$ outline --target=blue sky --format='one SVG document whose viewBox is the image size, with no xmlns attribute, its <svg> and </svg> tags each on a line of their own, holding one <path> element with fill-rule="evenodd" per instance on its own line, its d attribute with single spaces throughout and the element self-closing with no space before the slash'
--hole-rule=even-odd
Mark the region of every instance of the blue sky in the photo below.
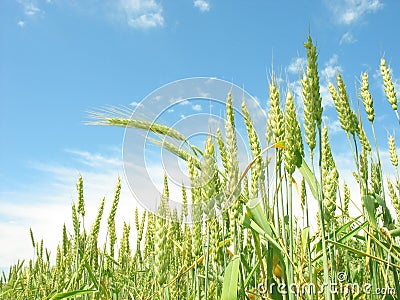
<svg viewBox="0 0 400 300">
<path fill-rule="evenodd" d="M 398 15 L 400 4 L 396 1 L 370 0 L 308 1 L 246 1 L 184 0 L 168 1 L 146 0 L 69 0 L 7 0 L 0 2 L 0 132 L 2 143 L 0 154 L 0 244 L 10 246 L 0 248 L 0 267 L 5 267 L 20 257 L 29 256 L 32 252 L 29 245 L 29 226 L 53 248 L 61 232 L 62 223 L 70 221 L 69 207 L 76 197 L 74 185 L 79 173 L 84 176 L 88 205 L 94 213 L 102 195 L 111 198 L 117 176 L 123 174 L 121 159 L 123 129 L 85 126 L 87 111 L 106 105 L 128 105 L 133 102 L 138 102 L 155 89 L 174 80 L 196 76 L 215 77 L 234 82 L 256 97 L 266 109 L 267 96 L 267 76 L 273 68 L 283 77 L 291 79 L 295 91 L 299 71 L 304 63 L 305 51 L 302 46 L 310 29 L 319 51 L 319 60 L 327 120 L 337 156 L 345 154 L 344 135 L 336 132 L 338 127 L 336 115 L 326 91 L 327 80 L 333 77 L 336 71 L 342 71 L 352 100 L 356 104 L 356 85 L 362 72 L 369 71 L 379 126 L 380 143 L 385 151 L 387 132 L 394 133 L 398 126 L 384 96 L 378 70 L 380 58 L 383 54 L 394 70 L 393 76 L 399 91 L 400 77 L 400 46 L 396 33 L 400 25 Z M 128 189 L 124 188 L 122 206 L 127 217 L 131 217 L 134 204 Z"/>
</svg>

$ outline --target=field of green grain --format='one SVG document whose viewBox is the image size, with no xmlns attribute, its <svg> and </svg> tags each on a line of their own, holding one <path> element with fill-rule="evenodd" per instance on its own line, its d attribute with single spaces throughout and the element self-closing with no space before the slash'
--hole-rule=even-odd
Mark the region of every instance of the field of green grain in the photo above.
<svg viewBox="0 0 400 300">
<path fill-rule="evenodd" d="M 400 229 L 398 221 L 400 216 L 400 184 L 398 160 L 394 136 L 388 135 L 388 144 L 394 177 L 387 177 L 382 171 L 379 146 L 375 134 L 375 119 L 373 95 L 369 92 L 368 73 L 362 74 L 357 89 L 358 98 L 350 102 L 342 74 L 337 74 L 336 81 L 329 83 L 329 91 L 333 100 L 342 129 L 347 136 L 348 148 L 354 159 L 353 174 L 358 184 L 358 190 L 350 190 L 346 183 L 341 184 L 329 140 L 329 132 L 323 122 L 324 108 L 321 103 L 317 49 L 309 36 L 304 45 L 308 63 L 301 80 L 304 112 L 301 124 L 291 90 L 285 85 L 279 85 L 274 73 L 269 80 L 269 113 L 264 137 L 257 134 L 245 102 L 242 106 L 242 114 L 253 159 L 251 164 L 244 170 L 239 169 L 235 122 L 231 94 L 227 95 L 225 127 L 209 134 L 203 150 L 186 151 L 167 144 L 165 148 L 186 161 L 192 183 L 190 196 L 182 189 L 183 211 L 179 212 L 170 208 L 168 203 L 169 193 L 167 176 L 164 182 L 164 192 L 157 214 L 135 212 L 135 224 L 124 223 L 122 237 L 118 240 L 115 226 L 121 183 L 119 179 L 110 211 L 103 211 L 105 199 L 101 201 L 96 220 L 89 228 L 85 222 L 84 184 L 82 178 L 78 178 L 76 203 L 72 207 L 73 228 L 60 228 L 62 239 L 57 249 L 48 249 L 31 234 L 32 246 L 36 250 L 33 258 L 10 267 L 10 271 L 2 274 L 0 281 L 0 299 L 9 299 L 299 299 L 400 299 Z M 92 114 L 94 124 L 136 127 L 174 138 L 180 137 L 167 126 L 129 120 L 116 110 Z M 380 64 L 380 70 L 388 105 L 393 109 L 393 122 L 400 122 L 394 85 L 390 68 L 382 57 Z M 107 219 L 107 235 L 104 243 L 98 243 L 101 219 Z M 293 210 L 294 199 L 300 199 L 303 219 L 301 223 Z M 266 167 L 275 174 L 273 183 L 267 182 Z M 260 139 L 267 139 L 270 146 L 265 149 L 261 148 Z M 319 229 L 311 232 L 310 223 L 316 220 Z M 318 203 L 318 212 L 309 210 L 310 203 Z M 348 211 L 354 199 L 362 200 L 352 204 L 360 210 Z M 185 205 L 189 202 L 195 206 L 190 212 Z M 371 127 L 372 136 L 367 136 L 364 130 Z M 190 214 L 193 223 L 185 222 Z M 55 259 L 50 258 L 50 253 L 56 253 Z M 359 103 L 357 108 L 350 104 Z M 134 244 L 130 236 L 135 236 Z"/>
</svg>

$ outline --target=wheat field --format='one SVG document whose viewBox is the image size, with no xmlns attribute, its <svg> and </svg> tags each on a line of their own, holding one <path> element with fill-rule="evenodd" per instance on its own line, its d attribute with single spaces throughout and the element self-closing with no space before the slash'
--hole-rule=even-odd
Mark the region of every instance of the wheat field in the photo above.
<svg viewBox="0 0 400 300">
<path fill-rule="evenodd" d="M 368 73 L 362 73 L 357 91 L 360 108 L 352 107 L 342 75 L 338 73 L 335 81 L 329 83 L 329 90 L 336 109 L 341 128 L 347 136 L 348 148 L 353 158 L 353 175 L 358 184 L 357 190 L 351 190 L 339 173 L 331 147 L 328 129 L 323 122 L 324 110 L 320 89 L 317 48 L 309 36 L 304 45 L 307 56 L 307 66 L 301 76 L 303 115 L 299 115 L 290 85 L 281 86 L 273 73 L 268 83 L 269 109 L 265 135 L 258 136 L 246 103 L 242 104 L 242 114 L 253 161 L 244 169 L 239 168 L 235 118 L 231 94 L 227 94 L 225 126 L 209 134 L 201 151 L 194 147 L 184 150 L 166 143 L 160 145 L 186 162 L 191 180 L 190 195 L 182 188 L 182 212 L 169 207 L 169 182 L 165 176 L 163 195 L 157 213 L 135 211 L 134 223 L 125 222 L 121 238 L 117 238 L 115 223 L 122 181 L 118 179 L 111 210 L 104 211 L 105 198 L 101 202 L 95 222 L 89 228 L 85 227 L 84 183 L 81 176 L 77 183 L 77 200 L 72 206 L 73 228 L 62 227 L 62 240 L 55 251 L 46 249 L 42 241 L 36 240 L 31 230 L 31 239 L 35 254 L 30 261 L 21 261 L 2 274 L 0 281 L 0 299 L 291 299 L 400 299 L 400 249 L 399 245 L 400 189 L 399 165 L 395 137 L 389 134 L 387 141 L 390 154 L 390 160 L 395 176 L 383 175 L 379 147 L 375 133 L 374 97 L 370 94 Z M 129 119 L 129 112 L 112 109 L 90 113 L 92 125 L 133 127 L 178 140 L 186 139 L 180 133 L 164 125 Z M 379 65 L 387 103 L 393 110 L 393 122 L 400 122 L 396 94 L 390 68 L 383 57 Z M 99 244 L 99 234 L 102 218 L 107 220 L 106 242 Z M 295 200 L 301 203 L 301 222 L 293 209 Z M 273 183 L 268 182 L 267 167 L 274 172 Z M 269 147 L 262 150 L 261 139 L 267 139 Z M 311 202 L 318 204 L 318 211 L 309 210 Z M 316 220 L 318 228 L 312 232 L 310 224 Z M 359 207 L 357 211 L 350 211 L 349 205 Z M 54 263 L 49 252 L 56 253 Z M 373 134 L 367 137 L 366 128 Z"/>
</svg>

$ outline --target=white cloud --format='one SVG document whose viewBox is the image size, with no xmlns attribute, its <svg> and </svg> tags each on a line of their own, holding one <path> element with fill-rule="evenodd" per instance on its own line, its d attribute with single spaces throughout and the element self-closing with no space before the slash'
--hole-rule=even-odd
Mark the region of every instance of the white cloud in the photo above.
<svg viewBox="0 0 400 300">
<path fill-rule="evenodd" d="M 101 16 L 104 20 L 122 22 L 133 28 L 140 29 L 145 29 L 158 27 L 162 27 L 165 23 L 163 12 L 163 8 L 159 0 L 121 0 L 111 1 L 113 0 L 99 1 L 88 0 L 72 1 L 36 0 L 16 0 L 22 8 L 25 15 L 31 18 L 35 16 L 44 16 L 45 12 L 42 7 L 46 5 L 66 4 L 72 9 L 82 13 L 86 14 L 90 17 L 96 16 Z"/>
<path fill-rule="evenodd" d="M 32 3 L 29 3 L 29 4 L 25 6 L 25 14 L 29 16 L 31 16 L 39 14 L 42 11 L 39 8 Z"/>
<path fill-rule="evenodd" d="M 66 223 L 68 232 L 72 232 L 71 211 L 71 204 L 77 200 L 75 183 L 80 173 L 84 180 L 84 191 L 86 212 L 85 223 L 88 230 L 95 218 L 101 199 L 106 196 L 106 203 L 104 220 L 109 212 L 114 194 L 115 186 L 118 176 L 122 176 L 123 172 L 121 159 L 116 156 L 106 159 L 103 155 L 92 154 L 85 151 L 75 151 L 76 156 L 81 154 L 82 159 L 92 163 L 93 167 L 78 164 L 73 167 L 66 167 L 58 164 L 40 163 L 33 164 L 33 168 L 40 174 L 41 182 L 27 184 L 18 189 L 10 191 L 1 190 L 0 195 L 0 244 L 8 247 L 0 247 L 0 269 L 4 270 L 19 259 L 32 258 L 33 251 L 29 234 L 29 228 L 32 228 L 36 240 L 40 241 L 43 237 L 45 245 L 50 251 L 53 260 L 57 245 L 60 241 L 63 223 Z M 122 177 L 122 183 L 121 196 L 116 221 L 118 237 L 120 235 L 123 221 L 134 223 L 132 218 L 134 209 L 137 205 L 126 183 Z M 107 228 L 104 223 L 101 228 Z M 104 237 L 105 233 L 100 235 Z"/>
<path fill-rule="evenodd" d="M 323 121 L 326 126 L 327 126 L 328 130 L 330 136 L 342 131 L 340 122 L 338 119 L 334 119 L 325 115 L 324 117 L 323 115 Z"/>
<path fill-rule="evenodd" d="M 205 12 L 210 10 L 210 6 L 209 2 L 208 2 L 204 0 L 194 0 L 194 6 L 200 10 L 201 12 Z"/>
<path fill-rule="evenodd" d="M 197 89 L 197 92 L 200 97 L 204 98 L 208 98 L 210 97 L 210 93 L 208 92 L 202 91 L 204 90 Z"/>
<path fill-rule="evenodd" d="M 128 24 L 133 27 L 138 28 L 148 28 L 160 26 L 163 26 L 164 22 L 163 16 L 159 13 L 151 13 L 149 14 L 144 14 L 139 16 L 135 18 L 131 17 L 128 20 Z"/>
<path fill-rule="evenodd" d="M 88 166 L 95 167 L 106 166 L 104 165 L 113 166 L 120 166 L 122 165 L 120 157 L 106 157 L 100 154 L 94 154 L 86 151 L 74 150 L 67 149 L 66 152 L 76 155 L 77 159 L 82 163 Z"/>
<path fill-rule="evenodd" d="M 258 121 L 265 123 L 266 121 L 267 111 L 263 107 L 261 104 L 269 101 L 265 100 L 260 100 L 260 98 L 256 96 L 252 96 L 248 99 L 243 98 L 243 101 L 245 101 L 247 107 L 252 117 L 253 121 L 255 121 L 255 123 L 258 123 Z M 263 127 L 261 132 L 264 132 L 265 127 Z M 256 128 L 256 130 L 258 129 L 260 128 Z"/>
<path fill-rule="evenodd" d="M 400 78 L 395 76 L 397 75 L 395 74 L 393 74 L 393 70 L 391 67 L 390 72 L 392 77 L 393 85 L 394 83 L 395 92 L 398 98 L 400 97 Z M 379 73 L 381 81 L 383 92 L 384 90 L 382 81 L 381 77 L 382 78 L 380 74 L 380 70 L 379 69 Z"/>
<path fill-rule="evenodd" d="M 22 6 L 24 14 L 29 17 L 33 17 L 39 15 L 43 15 L 44 13 L 38 6 L 36 1 L 34 0 L 17 0 L 18 3 Z M 20 27 L 19 23 L 21 22 L 17 22 Z"/>
<path fill-rule="evenodd" d="M 17 22 L 17 25 L 22 28 L 23 27 L 25 26 L 25 22 L 21 20 Z"/>
<path fill-rule="evenodd" d="M 329 81 L 333 81 L 337 73 L 341 73 L 343 70 L 339 63 L 338 55 L 334 54 L 324 65 L 324 67 L 321 72 L 321 83 L 320 92 L 322 99 L 322 105 L 327 106 L 334 106 L 334 104 L 330 93 L 328 87 L 328 83 Z"/>
<path fill-rule="evenodd" d="M 182 99 L 182 100 L 177 100 L 179 101 L 179 105 L 188 105 L 191 103 L 186 99 L 184 99 L 184 101 L 181 97 L 180 99 Z M 172 100 L 176 101 L 176 99 L 174 99 Z"/>
<path fill-rule="evenodd" d="M 290 89 L 292 92 L 293 97 L 294 95 L 294 100 L 296 104 L 296 107 L 300 116 L 303 114 L 303 99 L 302 88 L 300 80 L 297 80 L 290 83 Z"/>
<path fill-rule="evenodd" d="M 384 6 L 380 0 L 343 0 L 331 1 L 327 0 L 325 1 L 333 13 L 336 21 L 341 24 L 349 25 L 354 23 L 362 19 L 366 14 L 371 13 L 375 13 Z"/>
<path fill-rule="evenodd" d="M 130 105 L 134 107 L 143 107 L 143 104 L 135 101 L 133 102 L 131 102 Z"/>
<path fill-rule="evenodd" d="M 345 44 L 352 44 L 356 42 L 357 41 L 351 32 L 346 32 L 341 38 L 339 42 L 340 45 Z"/>
<path fill-rule="evenodd" d="M 323 82 L 320 87 L 320 94 L 322 99 L 322 103 L 323 107 L 333 107 L 334 105 L 333 100 L 330 93 L 328 88 L 328 84 L 327 82 Z"/>
<path fill-rule="evenodd" d="M 189 103 L 189 101 L 180 96 L 176 97 L 170 97 L 169 99 L 169 103 L 170 103 L 174 105 L 188 105 Z"/>
<path fill-rule="evenodd" d="M 202 108 L 200 104 L 196 104 L 192 106 L 192 109 L 196 111 L 202 111 Z"/>
<path fill-rule="evenodd" d="M 338 72 L 342 72 L 343 71 L 341 66 L 339 65 L 338 60 L 338 56 L 339 55 L 335 54 L 324 64 L 324 68 L 322 71 L 322 75 L 326 76 L 328 80 L 329 79 L 334 78 Z"/>
<path fill-rule="evenodd" d="M 396 94 L 399 98 L 400 94 L 400 79 L 394 79 L 394 85 Z"/>
<path fill-rule="evenodd" d="M 164 18 L 162 13 L 163 11 L 161 4 L 153 0 L 120 0 L 119 5 L 125 16 L 128 25 L 134 28 L 143 29 L 151 28 L 156 27 L 160 27 L 164 25 Z"/>
<path fill-rule="evenodd" d="M 300 72 L 302 72 L 307 64 L 307 60 L 303 57 L 299 57 L 292 59 L 292 60 L 289 66 L 288 67 L 288 72 L 290 73 L 297 74 Z"/>
</svg>

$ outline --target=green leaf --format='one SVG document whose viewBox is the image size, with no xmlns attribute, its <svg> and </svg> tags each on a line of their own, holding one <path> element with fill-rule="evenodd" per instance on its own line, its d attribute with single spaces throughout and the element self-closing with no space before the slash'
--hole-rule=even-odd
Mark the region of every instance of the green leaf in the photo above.
<svg viewBox="0 0 400 300">
<path fill-rule="evenodd" d="M 247 207 L 252 219 L 264 230 L 267 235 L 272 236 L 272 231 L 270 225 L 262 207 L 260 199 L 256 198 L 253 198 L 247 203 Z"/>
<path fill-rule="evenodd" d="M 310 227 L 305 227 L 305 228 L 301 230 L 301 244 L 303 253 L 307 253 L 307 246 L 308 246 L 310 242 L 309 241 L 309 235 Z"/>
<path fill-rule="evenodd" d="M 384 198 L 377 194 L 374 194 L 374 197 L 378 203 L 383 209 L 384 215 L 384 221 L 385 227 L 388 227 L 392 225 L 393 223 L 393 218 L 386 204 L 386 202 Z"/>
<path fill-rule="evenodd" d="M 260 266 L 260 262 L 258 260 L 254 265 L 254 266 L 251 271 L 246 274 L 248 274 L 246 279 L 244 283 L 244 286 L 247 287 L 251 279 L 252 281 L 253 277 L 253 276 L 256 271 L 257 270 L 258 270 Z M 245 260 L 244 258 L 242 261 Z"/>
<path fill-rule="evenodd" d="M 277 300 L 281 300 L 283 299 L 283 295 L 281 290 L 279 290 L 279 284 L 276 280 L 272 278 L 270 286 L 272 287 L 272 297 L 271 299 Z"/>
<path fill-rule="evenodd" d="M 366 195 L 362 197 L 363 204 L 367 212 L 369 219 L 375 227 L 376 229 L 377 227 L 377 223 L 375 214 L 376 212 L 375 202 L 375 198 L 373 196 L 369 195 Z"/>
<path fill-rule="evenodd" d="M 391 229 L 390 234 L 394 237 L 400 236 L 400 228 L 397 228 L 392 230 Z"/>
<path fill-rule="evenodd" d="M 366 252 L 364 252 L 353 247 L 348 246 L 348 245 L 331 240 L 327 240 L 327 242 L 335 245 L 348 250 L 359 255 L 366 257 L 368 257 L 376 261 L 395 267 L 396 269 L 400 269 L 400 265 L 396 265 L 396 264 L 386 260 L 380 257 L 372 255 Z"/>
<path fill-rule="evenodd" d="M 338 236 L 339 236 L 349 228 L 352 229 L 351 227 L 353 224 L 357 224 L 357 223 L 361 217 L 362 216 L 359 216 L 355 218 L 343 225 L 337 229 L 335 235 Z"/>
<path fill-rule="evenodd" d="M 344 243 L 348 241 L 358 234 L 358 233 L 366 227 L 367 227 L 368 223 L 366 220 L 365 222 L 355 228 L 347 234 L 338 240 L 339 242 Z"/>
<path fill-rule="evenodd" d="M 297 165 L 298 169 L 306 181 L 314 197 L 317 201 L 320 197 L 320 187 L 316 178 L 314 174 L 309 167 L 299 152 L 297 154 L 297 159 L 299 162 Z"/>
<path fill-rule="evenodd" d="M 364 229 L 368 225 L 368 221 L 366 221 L 361 224 L 350 231 L 350 232 L 345 234 L 344 236 L 337 240 L 338 242 L 343 243 L 347 242 L 354 237 L 359 240 L 360 240 L 360 236 L 358 234 L 360 231 Z M 355 220 L 357 220 L 361 217 L 357 217 L 354 221 L 351 221 L 336 230 L 334 234 L 330 234 L 327 239 L 333 239 L 338 238 L 341 233 L 348 228 L 351 228 L 351 224 L 355 224 Z M 320 240 L 314 245 L 313 249 L 318 253 L 322 251 L 322 241 Z M 319 254 L 319 255 L 315 257 L 313 261 L 317 261 L 322 257 L 322 253 Z M 327 245 L 330 249 L 333 245 Z"/>
<path fill-rule="evenodd" d="M 265 238 L 276 248 L 278 253 L 283 253 L 284 251 L 277 241 L 277 237 L 274 233 L 261 205 L 260 199 L 255 198 L 250 200 L 247 204 L 247 212 L 242 220 L 242 224 L 246 227 L 254 230 L 260 234 Z"/>
<path fill-rule="evenodd" d="M 72 291 L 66 292 L 58 293 L 50 298 L 52 300 L 63 299 L 75 296 L 89 294 L 97 292 L 97 290 L 74 290 L 76 291 Z"/>
<path fill-rule="evenodd" d="M 224 300 L 233 300 L 237 299 L 237 292 L 239 273 L 239 266 L 240 260 L 238 255 L 234 255 L 236 256 L 233 256 L 225 271 L 223 284 L 222 288 L 222 292 L 221 299 Z"/>
</svg>

